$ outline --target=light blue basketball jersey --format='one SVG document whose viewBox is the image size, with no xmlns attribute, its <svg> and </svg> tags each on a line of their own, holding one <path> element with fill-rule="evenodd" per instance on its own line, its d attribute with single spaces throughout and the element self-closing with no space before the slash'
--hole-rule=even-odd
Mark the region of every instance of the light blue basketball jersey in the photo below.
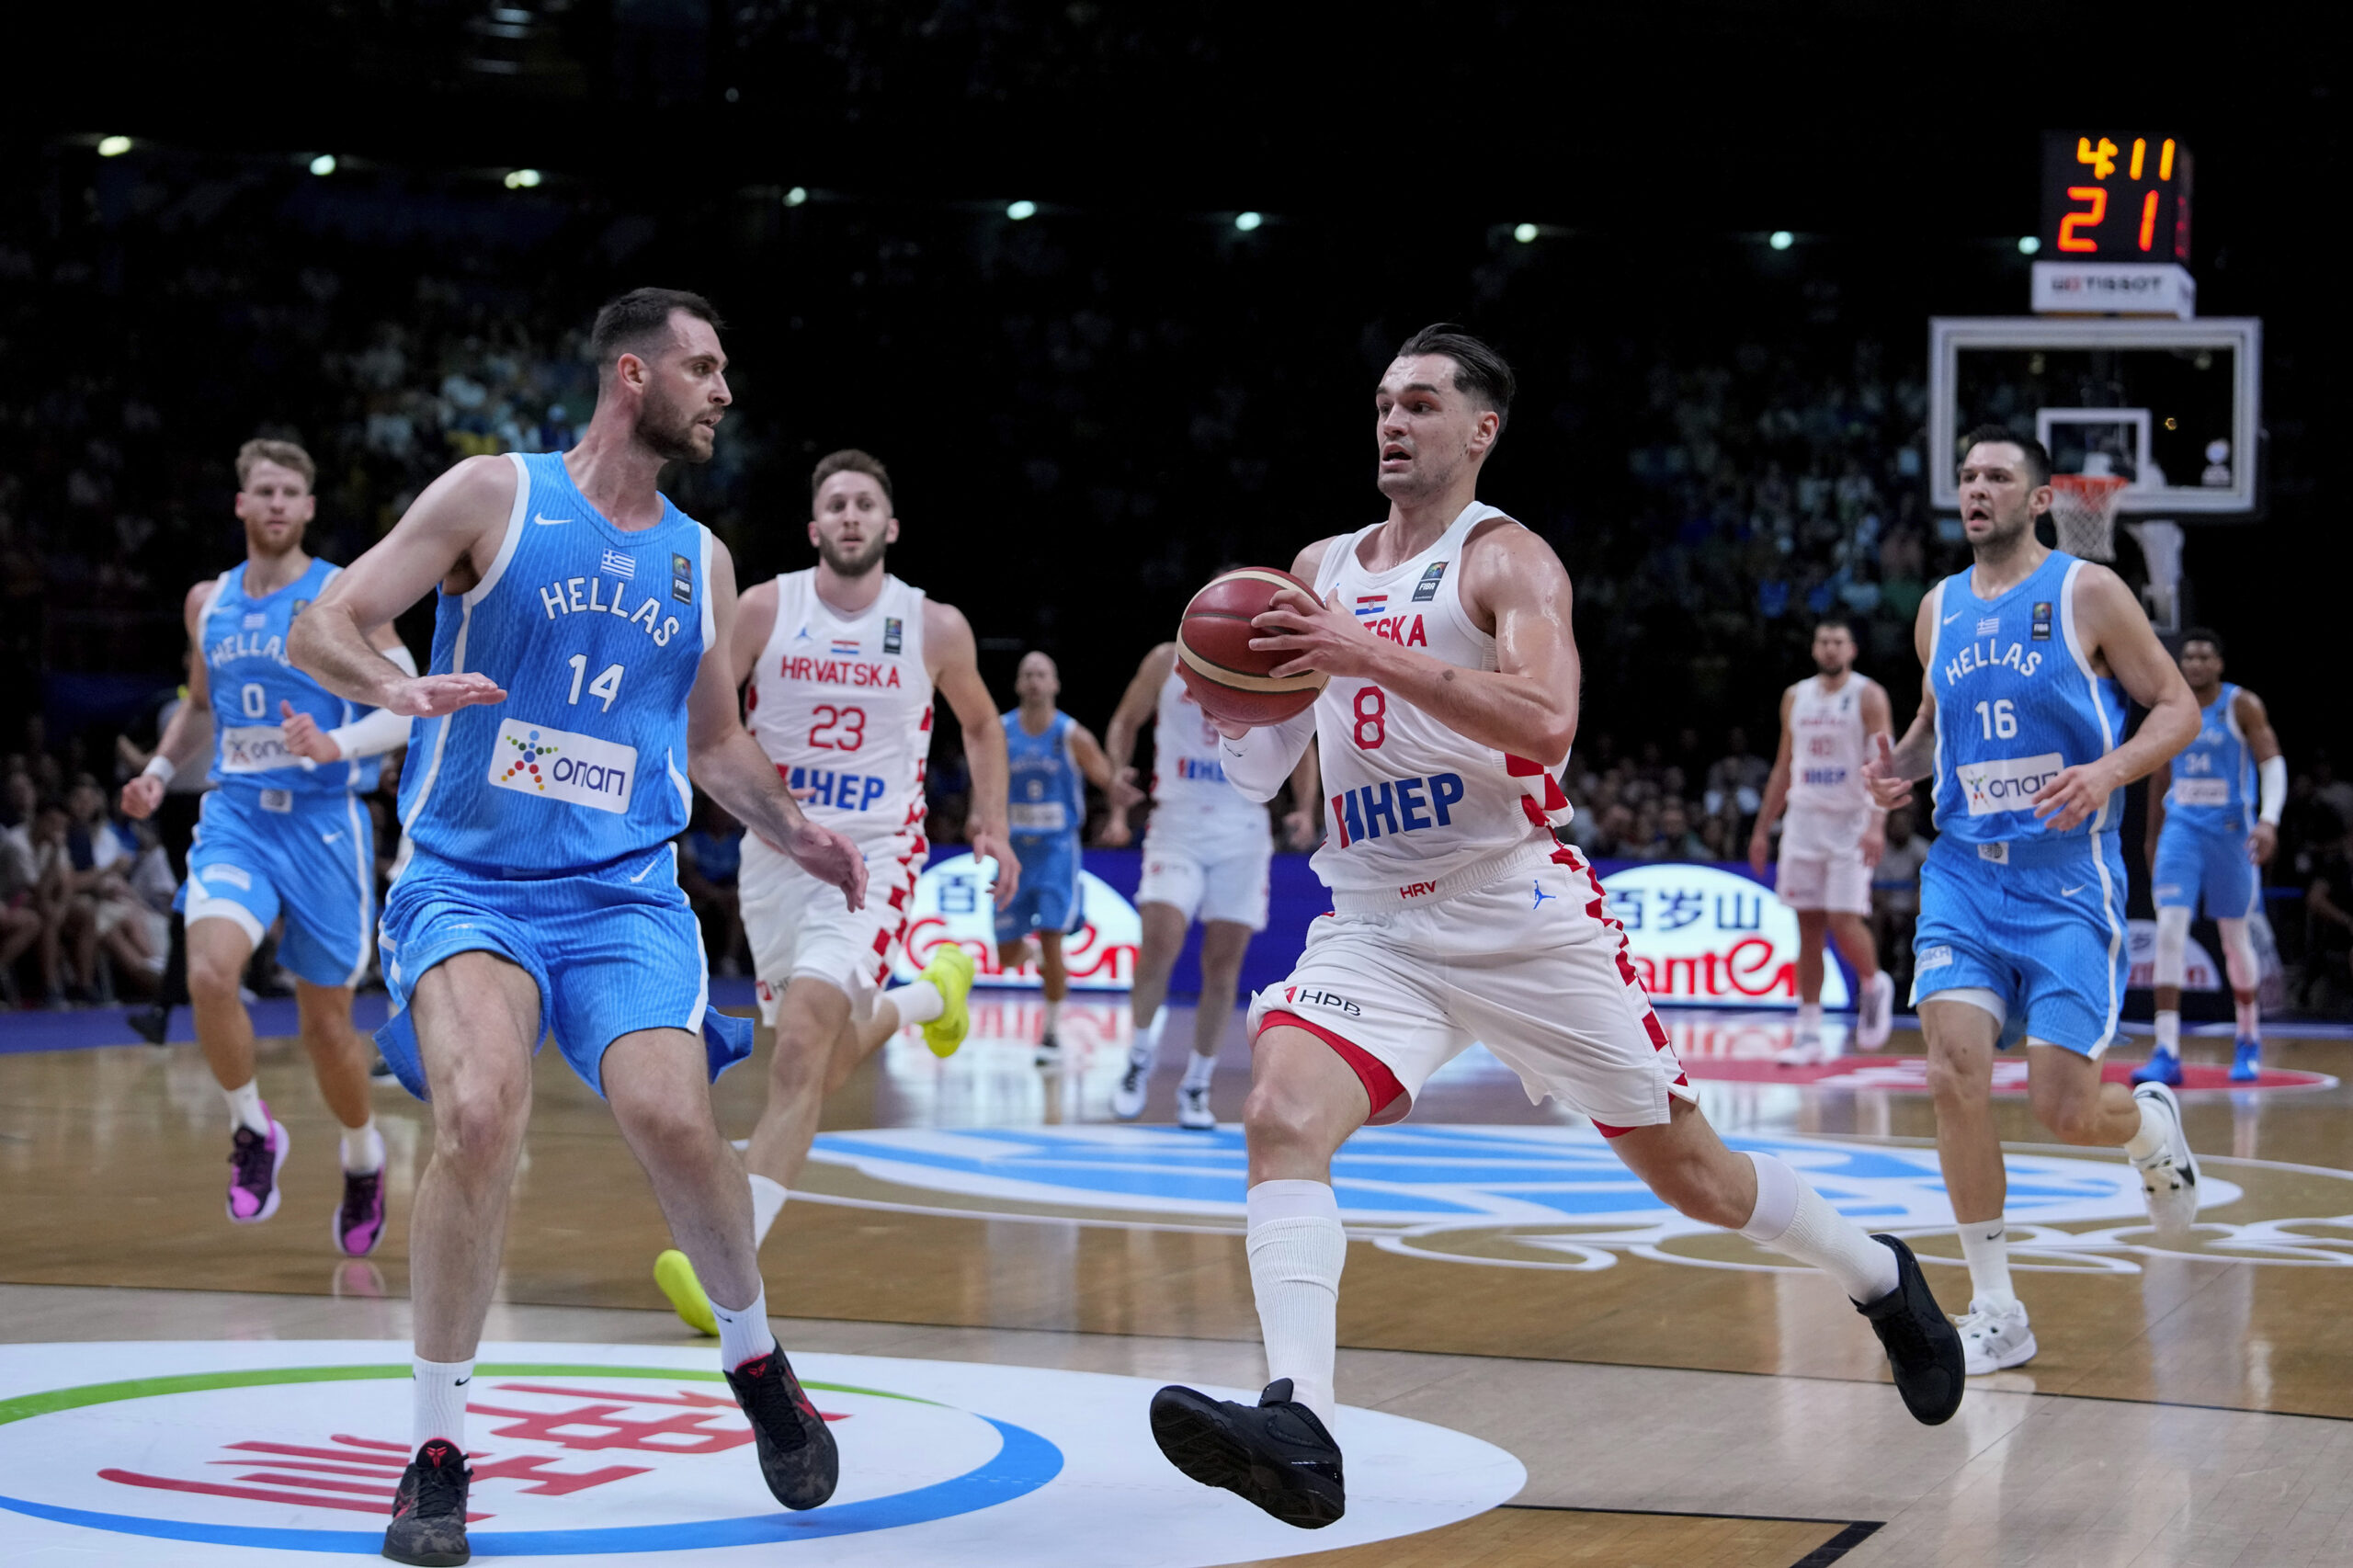
<svg viewBox="0 0 2353 1568">
<path fill-rule="evenodd" d="M 687 698 L 715 631 L 709 589 L 712 536 L 664 498 L 662 519 L 650 528 L 625 532 L 602 517 L 572 483 L 560 453 L 510 456 L 519 481 L 502 545 L 487 574 L 468 594 L 438 597 L 431 667 L 435 673 L 481 672 L 506 689 L 506 700 L 419 722 L 400 792 L 401 821 L 418 849 L 498 875 L 534 877 L 584 871 L 654 850 L 684 829 L 689 817 Z"/>
<path fill-rule="evenodd" d="M 1937 629 L 1928 668 L 1936 702 L 1935 823 L 1940 834 L 1972 845 L 2056 836 L 2032 813 L 2032 798 L 2063 768 L 2088 762 L 2114 749 L 2123 739 L 2124 706 L 2117 682 L 2096 674 L 2075 628 L 2071 594 L 2081 560 L 2055 551 L 2026 580 L 1992 601 L 1977 597 L 1967 569 L 1938 584 L 1931 610 Z M 2068 836 L 2116 833 L 2120 825 L 2121 800 L 2115 794 Z"/>
<path fill-rule="evenodd" d="M 1033 736 L 1023 728 L 1017 709 L 1001 716 L 1010 761 L 1008 827 L 1017 838 L 1041 839 L 1063 838 L 1074 846 L 1085 821 L 1084 780 L 1071 746 L 1072 718 L 1057 710 L 1044 733 Z"/>
<path fill-rule="evenodd" d="M 273 790 L 307 797 L 371 790 L 379 778 L 380 760 L 376 756 L 316 767 L 287 751 L 283 740 L 280 702 L 288 702 L 324 729 L 341 728 L 371 710 L 330 692 L 290 662 L 286 651 L 291 622 L 342 569 L 314 558 L 299 578 L 258 598 L 246 593 L 244 562 L 220 575 L 199 623 L 215 732 L 212 780 L 242 795 Z"/>
<path fill-rule="evenodd" d="M 2200 733 L 2171 761 L 2169 788 L 2165 799 L 2166 827 L 2177 822 L 2185 828 L 2218 834 L 2243 835 L 2251 832 L 2255 819 L 2254 765 L 2251 753 L 2235 716 L 2234 704 L 2241 688 L 2224 682 L 2215 700 L 2202 709 Z"/>
</svg>

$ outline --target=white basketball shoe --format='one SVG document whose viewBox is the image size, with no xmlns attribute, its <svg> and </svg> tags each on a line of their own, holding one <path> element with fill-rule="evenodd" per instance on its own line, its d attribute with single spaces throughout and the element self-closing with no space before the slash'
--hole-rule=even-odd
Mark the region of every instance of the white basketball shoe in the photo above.
<svg viewBox="0 0 2353 1568">
<path fill-rule="evenodd" d="M 2152 1224 L 2162 1236 L 2179 1236 L 2191 1230 L 2199 1206 L 2198 1167 L 2183 1130 L 2179 1104 L 2170 1088 L 2154 1081 L 2134 1088 L 2133 1099 L 2154 1111 L 2166 1128 L 2164 1145 L 2154 1153 L 2132 1162 L 2142 1177 L 2147 1209 Z"/>
<path fill-rule="evenodd" d="M 2023 1304 L 2013 1300 L 1997 1305 L 1972 1299 L 1969 1312 L 1956 1324 L 1963 1346 L 1966 1376 L 1976 1377 L 2021 1365 L 2034 1358 L 2038 1348 Z"/>
<path fill-rule="evenodd" d="M 1111 1096 L 1111 1108 L 1116 1118 L 1123 1121 L 1135 1120 L 1142 1113 L 1148 1098 L 1149 1082 L 1153 1062 L 1149 1056 L 1141 1058 L 1131 1054 L 1121 1077 Z"/>
<path fill-rule="evenodd" d="M 1875 1051 L 1884 1045 L 1891 1034 L 1894 987 L 1892 976 L 1884 970 L 1878 970 L 1864 989 L 1859 1003 L 1855 1042 L 1861 1051 Z"/>
<path fill-rule="evenodd" d="M 1177 1120 L 1180 1128 L 1198 1131 L 1215 1130 L 1217 1122 L 1210 1104 L 1209 1085 L 1205 1085 L 1180 1086 L 1177 1098 Z"/>
</svg>

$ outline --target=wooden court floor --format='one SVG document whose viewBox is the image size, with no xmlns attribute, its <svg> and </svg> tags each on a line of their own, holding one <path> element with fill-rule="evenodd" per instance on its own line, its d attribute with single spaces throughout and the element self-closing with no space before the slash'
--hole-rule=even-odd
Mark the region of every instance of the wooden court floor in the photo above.
<svg viewBox="0 0 2353 1568">
<path fill-rule="evenodd" d="M 1342 1399 L 1450 1425 L 1520 1455 L 1531 1480 L 1518 1505 L 1425 1536 L 1284 1561 L 1352 1568 L 1410 1564 L 1929 1562 L 2353 1563 L 2353 1087 L 2186 1096 L 2191 1142 L 2239 1195 L 2190 1245 L 2140 1251 L 2116 1218 L 2050 1225 L 2059 1244 L 2018 1276 L 2042 1348 L 2029 1366 L 1975 1383 L 1961 1421 L 1930 1434 L 1902 1419 L 1868 1328 L 1824 1280 L 1745 1266 L 1771 1261 L 1733 1238 L 1690 1238 L 1584 1269 L 1545 1266 L 1520 1227 L 1458 1228 L 1438 1251 L 1363 1238 L 1351 1246 L 1341 1300 Z M 266 1226 L 230 1227 L 221 1214 L 227 1139 L 222 1101 L 193 1049 L 104 1048 L 0 1055 L 0 1284 L 46 1289 L 10 1296 L 0 1338 L 38 1339 L 77 1311 L 153 1316 L 153 1337 L 188 1337 L 151 1291 L 238 1301 L 250 1332 L 304 1334 L 300 1301 L 398 1303 L 405 1292 L 405 1206 L 427 1142 L 429 1111 L 388 1085 L 376 1100 L 391 1152 L 392 1233 L 375 1259 L 345 1264 L 328 1245 L 335 1130 L 291 1042 L 266 1042 L 262 1087 L 295 1140 L 281 1214 Z M 1176 1208 L 1077 1209 L 1032 1197 L 947 1192 L 817 1163 L 764 1250 L 771 1311 L 781 1318 L 981 1335 L 982 1358 L 1016 1361 L 1061 1346 L 1188 1346 L 1254 1383 L 1256 1326 L 1238 1226 Z M 665 1228 L 603 1106 L 545 1051 L 500 1292 L 508 1308 L 614 1315 L 636 1343 L 683 1338 L 649 1280 Z M 977 1040 L 948 1065 L 894 1043 L 828 1105 L 826 1129 L 1090 1129 L 1107 1121 L 1118 1034 L 1108 1022 L 1061 1074 L 1040 1075 L 1017 1040 Z M 1706 1108 L 1725 1131 L 1912 1151 L 1933 1135 L 1928 1101 L 1903 1092 L 1709 1084 Z M 1466 1070 L 1434 1082 L 1410 1126 L 1560 1127 L 1506 1075 Z M 748 1131 L 762 1094 L 762 1062 L 727 1074 L 714 1092 L 732 1136 Z M 2353 1043 L 2274 1040 L 2275 1064 L 2346 1078 Z M 2042 1142 L 2021 1096 L 1996 1102 L 2018 1154 L 2090 1159 Z M 2275 1499 L 2263 1528 L 2213 1531 L 2247 1485 Z M 1677 1483 L 1641 1484 L 1589 1457 L 1601 1437 Z M 2134 1465 L 2208 1500 L 2177 1517 L 2160 1509 Z M 1221 1116 L 1235 1115 L 1246 1082 L 1236 1048 L 1215 1094 Z M 2027 1449 L 2068 1459 L 2031 1485 L 2005 1452 Z M 1966 1305 L 1963 1272 L 1932 1266 L 1928 1278 L 1951 1311 Z M 1915 1234 L 1923 1256 L 1958 1256 L 1949 1235 Z M 1531 1411 L 1526 1391 L 1555 1379 L 1559 1402 Z M 1147 1120 L 1167 1119 L 1172 1082 L 1161 1084 Z M 1539 1460 L 1548 1452 L 1586 1455 L 1578 1472 Z M 2102 1487 L 2141 1499 L 2120 1515 Z"/>
</svg>

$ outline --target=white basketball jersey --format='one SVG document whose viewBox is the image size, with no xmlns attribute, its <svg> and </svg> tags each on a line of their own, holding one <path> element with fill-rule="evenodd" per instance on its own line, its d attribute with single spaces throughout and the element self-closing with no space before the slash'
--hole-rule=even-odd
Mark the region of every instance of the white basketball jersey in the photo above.
<svg viewBox="0 0 2353 1568">
<path fill-rule="evenodd" d="M 1863 812 L 1870 802 L 1861 774 L 1866 738 L 1861 710 L 1862 678 L 1851 673 L 1836 691 L 1825 690 L 1821 676 L 1810 677 L 1796 686 L 1790 711 L 1791 758 L 1788 801 L 1788 810 L 1821 815 L 1849 816 Z"/>
<path fill-rule="evenodd" d="M 776 622 L 749 679 L 746 704 L 749 730 L 791 788 L 815 791 L 801 803 L 813 821 L 850 836 L 870 858 L 902 857 L 920 846 L 926 812 L 924 778 L 932 730 L 932 687 L 925 660 L 922 592 L 886 574 L 881 594 L 863 614 L 845 619 L 816 595 L 813 568 L 779 576 Z"/>
<path fill-rule="evenodd" d="M 1328 813 L 1326 840 L 1312 864 L 1335 892 L 1376 892 L 1407 900 L 1433 892 L 1441 879 L 1493 860 L 1499 869 L 1519 850 L 1553 843 L 1552 828 L 1571 819 L 1570 806 L 1554 775 L 1567 758 L 1525 759 L 1481 745 L 1367 680 L 1334 678 L 1316 700 L 1315 714 Z M 1314 586 L 1326 602 L 1347 608 L 1371 632 L 1463 668 L 1495 670 L 1495 640 L 1474 625 L 1460 597 L 1461 553 L 1473 527 L 1503 512 L 1475 502 L 1423 553 L 1377 574 L 1361 565 L 1358 553 L 1373 528 L 1335 542 L 1324 562 Z"/>
<path fill-rule="evenodd" d="M 1153 810 L 1148 831 L 1154 841 L 1199 853 L 1264 847 L 1271 835 L 1267 808 L 1245 798 L 1225 777 L 1219 733 L 1189 695 L 1183 679 L 1173 669 L 1160 691 L 1154 736 Z"/>
</svg>

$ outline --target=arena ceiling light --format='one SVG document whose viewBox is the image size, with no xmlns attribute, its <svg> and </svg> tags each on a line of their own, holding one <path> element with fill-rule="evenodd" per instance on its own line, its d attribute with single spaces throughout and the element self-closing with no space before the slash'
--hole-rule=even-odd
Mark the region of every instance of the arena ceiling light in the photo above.
<svg viewBox="0 0 2353 1568">
<path fill-rule="evenodd" d="M 1006 209 L 1006 216 L 1013 222 L 1024 222 L 1035 216 L 1039 209 L 1035 201 L 1024 199 L 1010 202 Z"/>
<path fill-rule="evenodd" d="M 1263 214 L 1254 210 L 1245 210 L 1237 214 L 1233 221 L 1233 225 L 1236 230 L 1245 233 L 1254 232 L 1264 223 Z"/>
<path fill-rule="evenodd" d="M 519 168 L 507 173 L 504 177 L 504 185 L 510 190 L 536 187 L 541 184 L 542 178 L 540 172 L 533 168 Z"/>
<path fill-rule="evenodd" d="M 335 174 L 338 163 L 332 153 L 322 153 L 311 160 L 308 166 L 309 172 L 317 176 L 324 177 Z"/>
<path fill-rule="evenodd" d="M 1523 244 L 1530 244 L 1540 237 L 1540 229 L 1537 224 L 1530 222 L 1521 222 L 1513 229 L 1513 236 L 1517 242 Z"/>
<path fill-rule="evenodd" d="M 783 204 L 788 207 L 796 207 L 805 204 L 809 199 L 809 193 L 806 187 L 795 185 L 785 191 L 782 198 Z"/>
<path fill-rule="evenodd" d="M 2026 235 L 2018 238 L 2017 242 L 2017 249 L 2023 256 L 2032 256 L 2038 253 L 2042 246 L 2038 236 Z"/>
<path fill-rule="evenodd" d="M 128 136 L 117 134 L 103 137 L 96 143 L 98 155 L 110 158 L 121 155 L 131 150 L 133 141 Z"/>
<path fill-rule="evenodd" d="M 1768 242 L 1771 248 L 1777 251 L 1786 251 L 1793 245 L 1795 236 L 1790 231 L 1778 230 L 1771 233 L 1768 236 Z"/>
</svg>

